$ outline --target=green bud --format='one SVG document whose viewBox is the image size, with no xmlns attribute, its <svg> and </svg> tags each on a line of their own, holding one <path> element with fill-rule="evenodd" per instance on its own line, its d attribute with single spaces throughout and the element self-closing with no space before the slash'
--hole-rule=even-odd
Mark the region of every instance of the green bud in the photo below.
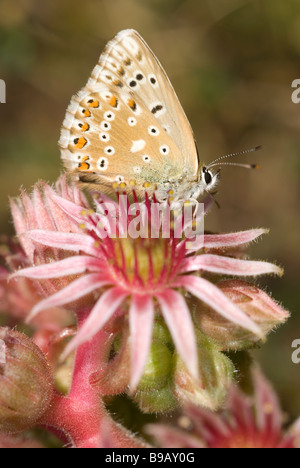
<svg viewBox="0 0 300 468">
<path fill-rule="evenodd" d="M 222 353 L 218 349 L 214 343 L 198 330 L 196 330 L 199 362 L 199 381 L 191 376 L 179 355 L 175 353 L 175 393 L 178 399 L 183 402 L 188 402 L 206 407 L 211 410 L 216 410 L 223 404 L 229 386 L 232 381 L 234 368 L 232 362 Z"/>
<path fill-rule="evenodd" d="M 170 351 L 166 345 L 162 343 L 157 341 L 153 341 L 143 375 L 140 381 L 137 389 L 143 391 L 148 389 L 155 390 L 163 388 L 169 380 L 172 369 L 172 355 Z"/>
<path fill-rule="evenodd" d="M 155 319 L 153 329 L 153 339 L 173 347 L 174 345 L 169 331 L 162 317 L 158 315 Z"/>
<path fill-rule="evenodd" d="M 138 390 L 134 396 L 134 399 L 143 413 L 164 413 L 168 412 L 173 411 L 177 408 L 178 404 L 173 392 L 169 385 L 166 386 L 157 390 L 140 391 Z"/>
</svg>

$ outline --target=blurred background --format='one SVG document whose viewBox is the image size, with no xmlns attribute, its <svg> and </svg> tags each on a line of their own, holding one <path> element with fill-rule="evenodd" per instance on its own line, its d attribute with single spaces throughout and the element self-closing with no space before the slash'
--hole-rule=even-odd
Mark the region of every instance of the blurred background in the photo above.
<svg viewBox="0 0 300 468">
<path fill-rule="evenodd" d="M 275 261 L 286 269 L 283 279 L 264 279 L 259 282 L 293 314 L 290 321 L 270 337 L 266 345 L 254 354 L 280 394 L 284 409 L 294 418 L 300 415 L 300 366 L 292 363 L 292 341 L 300 338 L 299 281 L 300 225 L 299 211 L 300 189 L 300 106 L 291 101 L 293 79 L 300 79 L 300 0 L 86 0 L 82 2 L 72 0 L 0 0 L 0 76 L 7 84 L 7 103 L 0 106 L 0 233 L 13 233 L 8 204 L 8 196 L 18 196 L 20 185 L 28 190 L 40 178 L 53 183 L 62 169 L 57 142 L 65 111 L 72 95 L 85 84 L 105 44 L 121 29 L 136 28 L 145 39 L 161 61 L 171 80 L 194 129 L 201 158 L 207 163 L 221 155 L 263 144 L 263 150 L 243 159 L 261 164 L 260 170 L 251 171 L 235 168 L 224 168 L 218 198 L 221 208 L 215 207 L 206 219 L 206 229 L 223 232 L 260 227 L 270 227 L 271 233 L 252 247 L 250 253 L 253 258 Z"/>
</svg>

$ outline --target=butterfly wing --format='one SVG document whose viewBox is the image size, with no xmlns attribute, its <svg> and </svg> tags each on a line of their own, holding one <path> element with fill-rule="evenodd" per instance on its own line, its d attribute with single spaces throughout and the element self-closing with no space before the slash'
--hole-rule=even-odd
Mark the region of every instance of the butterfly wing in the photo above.
<svg viewBox="0 0 300 468">
<path fill-rule="evenodd" d="M 107 46 L 85 87 L 72 99 L 63 124 L 60 142 L 62 158 L 67 169 L 79 174 L 80 179 L 109 186 L 114 180 L 119 182 L 133 180 L 138 184 L 177 181 L 184 176 L 192 177 L 196 174 L 198 166 L 197 154 L 191 128 L 174 91 L 164 71 L 156 58 L 138 33 L 132 30 L 126 30 L 118 34 Z"/>
</svg>

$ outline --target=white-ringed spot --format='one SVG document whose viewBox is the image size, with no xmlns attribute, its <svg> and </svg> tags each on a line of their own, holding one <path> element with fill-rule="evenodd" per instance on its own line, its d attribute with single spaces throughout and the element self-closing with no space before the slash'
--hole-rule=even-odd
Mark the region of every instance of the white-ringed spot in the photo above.
<svg viewBox="0 0 300 468">
<path fill-rule="evenodd" d="M 102 121 L 100 125 L 100 128 L 105 131 L 110 131 L 111 129 L 111 125 L 110 123 L 106 121 Z"/>
<path fill-rule="evenodd" d="M 145 78 L 145 77 L 141 71 L 137 72 L 135 75 L 135 79 L 139 81 L 139 82 L 143 82 Z"/>
<path fill-rule="evenodd" d="M 110 135 L 108 133 L 102 132 L 104 133 L 100 133 L 99 136 L 100 140 L 103 141 L 108 142 L 110 139 Z"/>
<path fill-rule="evenodd" d="M 169 150 L 170 150 L 168 145 L 162 145 L 159 150 L 162 155 L 167 155 L 169 154 Z"/>
<path fill-rule="evenodd" d="M 158 117 L 165 113 L 166 111 L 166 109 L 164 105 L 160 102 L 155 102 L 157 103 L 153 103 L 149 108 L 150 109 L 152 114 L 156 117 Z"/>
<path fill-rule="evenodd" d="M 112 121 L 115 119 L 115 115 L 114 112 L 110 111 L 106 111 L 104 114 L 104 119 L 108 121 Z"/>
<path fill-rule="evenodd" d="M 138 166 L 134 166 L 133 168 L 133 172 L 136 174 L 140 174 L 141 172 L 141 167 Z"/>
<path fill-rule="evenodd" d="M 114 147 L 110 146 L 106 146 L 104 150 L 105 154 L 109 155 L 113 155 L 115 152 L 115 151 Z"/>
<path fill-rule="evenodd" d="M 150 163 L 151 159 L 149 155 L 143 155 L 143 161 L 147 163 Z"/>
<path fill-rule="evenodd" d="M 153 135 L 158 136 L 159 134 L 160 133 L 158 128 L 154 126 L 150 126 L 149 125 L 148 130 L 149 135 Z"/>
<path fill-rule="evenodd" d="M 129 79 L 127 83 L 129 87 L 133 89 L 137 89 L 139 88 L 137 80 L 133 79 Z"/>
<path fill-rule="evenodd" d="M 155 88 L 159 87 L 158 86 L 158 82 L 156 76 L 153 74 L 149 74 L 148 77 L 149 83 Z"/>
<path fill-rule="evenodd" d="M 131 127 L 135 126 L 137 124 L 137 120 L 133 117 L 129 117 L 128 120 L 128 125 Z"/>
<path fill-rule="evenodd" d="M 125 181 L 123 180 L 125 180 L 123 176 L 119 175 L 117 175 L 115 179 L 115 181 L 121 183 Z"/>
<path fill-rule="evenodd" d="M 101 157 L 97 162 L 97 168 L 101 171 L 105 171 L 107 169 L 108 165 L 108 159 L 104 157 Z"/>
</svg>

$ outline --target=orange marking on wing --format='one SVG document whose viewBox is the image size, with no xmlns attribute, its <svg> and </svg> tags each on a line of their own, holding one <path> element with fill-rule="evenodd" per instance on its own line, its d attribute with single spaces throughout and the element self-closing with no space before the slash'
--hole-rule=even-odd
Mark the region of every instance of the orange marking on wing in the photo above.
<svg viewBox="0 0 300 468">
<path fill-rule="evenodd" d="M 87 139 L 83 137 L 79 137 L 81 138 L 76 138 L 74 141 L 76 150 L 77 149 L 82 149 L 87 143 Z"/>
<path fill-rule="evenodd" d="M 90 127 L 89 124 L 85 123 L 83 125 L 82 123 L 81 130 L 83 132 L 88 131 Z"/>
<path fill-rule="evenodd" d="M 85 156 L 87 157 L 84 157 L 82 162 L 80 164 L 79 162 L 78 169 L 81 171 L 89 171 L 90 167 L 90 165 L 87 161 L 89 160 L 89 156 Z"/>
<path fill-rule="evenodd" d="M 91 116 L 91 112 L 87 109 L 83 109 L 83 111 L 82 112 L 85 117 L 90 117 Z"/>
<path fill-rule="evenodd" d="M 88 106 L 94 108 L 98 108 L 99 106 L 99 101 L 97 100 L 92 100 L 88 101 Z"/>
<path fill-rule="evenodd" d="M 112 97 L 109 102 L 109 103 L 112 107 L 116 108 L 118 104 L 118 98 L 117 100 L 116 96 L 112 96 Z"/>
<path fill-rule="evenodd" d="M 129 99 L 128 101 L 128 105 L 132 110 L 136 110 L 136 103 L 133 99 Z"/>
</svg>

